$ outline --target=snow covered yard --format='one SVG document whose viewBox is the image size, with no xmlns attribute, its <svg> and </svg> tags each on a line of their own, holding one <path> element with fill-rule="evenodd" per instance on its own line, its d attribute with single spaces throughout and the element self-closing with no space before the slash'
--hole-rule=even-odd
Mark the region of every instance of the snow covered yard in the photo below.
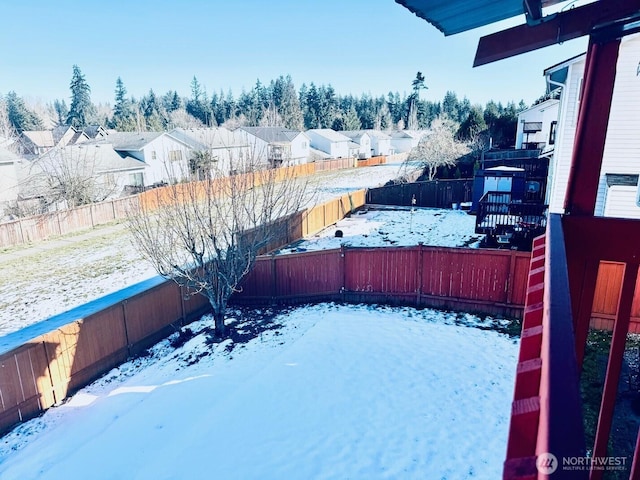
<svg viewBox="0 0 640 480">
<path fill-rule="evenodd" d="M 282 249 L 280 253 L 288 253 L 338 248 L 342 245 L 357 247 L 394 246 L 414 246 L 421 242 L 426 245 L 449 247 L 466 247 L 477 248 L 483 235 L 475 234 L 475 216 L 469 215 L 465 211 L 428 208 L 416 208 L 412 210 L 408 207 L 367 206 L 363 209 L 340 221 L 334 226 L 327 228 L 315 235 Z M 343 237 L 335 237 L 338 230 L 342 232 Z"/>
<path fill-rule="evenodd" d="M 302 307 L 274 316 L 270 328 L 246 343 L 207 343 L 207 319 L 189 326 L 197 334 L 180 347 L 174 349 L 169 338 L 152 349 L 149 355 L 124 364 L 43 416 L 23 424 L 2 439 L 0 450 L 0 479 L 196 479 L 203 478 L 248 479 L 350 479 L 500 478 L 505 449 L 517 351 L 515 340 L 488 328 L 502 322 L 469 315 L 403 308 L 322 304 Z"/>
</svg>

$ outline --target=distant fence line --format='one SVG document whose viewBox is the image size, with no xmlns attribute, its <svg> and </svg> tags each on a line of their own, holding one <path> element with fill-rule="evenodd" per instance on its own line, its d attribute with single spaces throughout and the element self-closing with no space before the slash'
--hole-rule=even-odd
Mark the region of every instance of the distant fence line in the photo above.
<svg viewBox="0 0 640 480">
<path fill-rule="evenodd" d="M 8 222 L 0 224 L 0 247 L 9 247 L 27 244 L 92 228 L 126 218 L 128 210 L 139 203 L 153 204 L 167 187 L 158 187 L 133 196 L 96 203 L 46 214 L 21 218 Z M 385 164 L 385 157 L 373 157 L 365 162 L 358 161 L 353 158 L 346 159 L 328 160 L 281 168 L 282 172 L 288 172 L 295 176 L 307 176 L 323 171 Z"/>
<path fill-rule="evenodd" d="M 367 193 L 367 204 L 411 206 L 414 198 L 416 202 L 414 206 L 437 208 L 451 208 L 453 204 L 459 204 L 472 201 L 473 179 L 458 179 L 454 180 L 439 180 L 398 184 L 369 189 Z"/>
</svg>

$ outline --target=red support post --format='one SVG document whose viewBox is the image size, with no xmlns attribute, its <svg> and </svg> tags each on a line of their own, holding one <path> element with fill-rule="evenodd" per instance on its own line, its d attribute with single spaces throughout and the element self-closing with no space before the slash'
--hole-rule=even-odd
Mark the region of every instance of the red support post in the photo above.
<svg viewBox="0 0 640 480">
<path fill-rule="evenodd" d="M 638 264 L 627 263 L 625 269 L 614 328 L 607 369 L 593 452 L 593 458 L 606 457 L 616 398 L 618 385 L 626 342 L 638 270 Z M 600 480 L 603 474 L 603 470 L 591 470 L 590 480 Z"/>
<path fill-rule="evenodd" d="M 565 213 L 571 215 L 594 215 L 597 192 L 613 93 L 620 40 L 616 39 L 601 44 L 595 42 L 592 37 L 589 44 L 578 122 L 575 136 L 571 167 L 565 201 Z"/>
</svg>

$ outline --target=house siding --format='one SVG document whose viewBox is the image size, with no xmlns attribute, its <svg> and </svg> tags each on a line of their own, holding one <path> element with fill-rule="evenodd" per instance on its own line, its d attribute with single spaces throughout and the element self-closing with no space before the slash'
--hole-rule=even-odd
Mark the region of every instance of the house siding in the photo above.
<svg viewBox="0 0 640 480">
<path fill-rule="evenodd" d="M 568 71 L 567 82 L 561 94 L 561 104 L 555 148 L 552 172 L 548 182 L 551 183 L 549 203 L 549 212 L 554 213 L 564 213 L 564 201 L 569 175 L 575 135 L 579 103 L 578 98 L 585 65 L 584 56 L 581 59 L 570 65 Z"/>
<path fill-rule="evenodd" d="M 597 216 L 614 216 L 628 218 L 638 218 L 638 207 L 636 203 L 638 187 L 607 186 L 605 174 L 640 174 L 640 144 L 637 139 L 640 131 L 640 77 L 638 70 L 640 63 L 640 34 L 624 38 L 621 44 L 617 65 L 617 75 L 613 93 L 609 121 L 594 213 Z M 560 114 L 554 164 L 549 181 L 551 185 L 550 212 L 555 213 L 564 213 L 564 201 L 569 175 L 580 101 L 579 96 L 586 60 L 582 57 L 570 66 L 565 89 L 562 93 Z"/>
<path fill-rule="evenodd" d="M 554 147 L 550 142 L 550 131 L 552 122 L 558 121 L 559 111 L 559 100 L 553 99 L 541 103 L 525 111 L 521 112 L 518 116 L 518 120 L 516 142 L 516 149 L 523 149 L 523 143 L 544 143 L 547 150 Z M 534 133 L 524 133 L 524 125 L 531 122 L 542 123 L 541 130 Z"/>
<path fill-rule="evenodd" d="M 595 212 L 595 216 L 610 216 L 630 218 L 640 218 L 640 208 L 636 203 L 638 187 L 620 186 L 607 187 L 606 174 L 640 174 L 640 144 L 638 140 L 640 132 L 640 76 L 638 70 L 640 63 L 640 35 L 625 38 L 621 44 L 608 128 Z"/>
</svg>

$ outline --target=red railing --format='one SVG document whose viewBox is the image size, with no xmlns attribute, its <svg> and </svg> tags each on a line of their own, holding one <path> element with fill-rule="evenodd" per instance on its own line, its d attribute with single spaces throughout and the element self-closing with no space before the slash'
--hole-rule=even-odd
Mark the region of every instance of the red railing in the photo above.
<svg viewBox="0 0 640 480">
<path fill-rule="evenodd" d="M 566 255 L 561 220 L 558 215 L 551 215 L 546 235 L 535 239 L 532 254 L 516 378 L 506 458 L 503 474 L 503 479 L 564 478 L 587 478 L 588 470 L 565 469 L 564 462 L 585 457 L 585 446 L 579 385 L 578 365 L 576 360 Z"/>
</svg>

